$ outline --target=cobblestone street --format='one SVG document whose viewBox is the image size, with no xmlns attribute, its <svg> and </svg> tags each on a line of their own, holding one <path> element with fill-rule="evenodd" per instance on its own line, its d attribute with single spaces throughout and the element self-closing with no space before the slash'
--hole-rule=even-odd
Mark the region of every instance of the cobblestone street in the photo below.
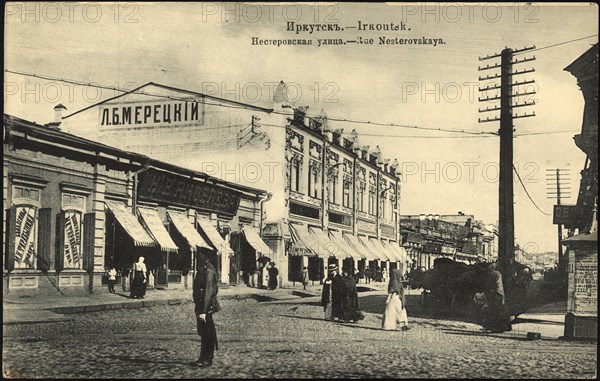
<svg viewBox="0 0 600 381">
<path fill-rule="evenodd" d="M 206 369 L 189 367 L 188 362 L 196 359 L 199 352 L 199 339 L 196 335 L 192 304 L 186 303 L 135 309 L 126 309 L 71 315 L 73 320 L 44 323 L 4 325 L 3 367 L 5 377 L 20 378 L 191 378 L 240 377 L 301 378 L 320 377 L 343 378 L 387 377 L 404 378 L 508 378 L 595 378 L 597 351 L 595 344 L 549 340 L 527 341 L 520 337 L 508 337 L 484 333 L 479 325 L 456 321 L 411 317 L 413 330 L 390 332 L 380 330 L 385 294 L 375 291 L 359 298 L 367 317 L 358 324 L 341 324 L 322 321 L 322 310 L 316 297 L 260 302 L 253 299 L 222 301 L 223 309 L 215 318 L 219 337 L 219 346 L 213 367 Z"/>
</svg>

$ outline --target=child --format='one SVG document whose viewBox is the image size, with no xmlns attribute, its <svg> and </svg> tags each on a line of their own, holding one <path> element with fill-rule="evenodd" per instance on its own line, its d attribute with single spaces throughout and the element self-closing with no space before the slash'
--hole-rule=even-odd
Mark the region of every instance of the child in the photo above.
<svg viewBox="0 0 600 381">
<path fill-rule="evenodd" d="M 108 285 L 108 289 L 110 293 L 115 293 L 114 284 L 115 286 L 116 280 L 117 272 L 115 268 L 112 266 L 107 266 L 107 273 L 106 271 Z"/>
</svg>

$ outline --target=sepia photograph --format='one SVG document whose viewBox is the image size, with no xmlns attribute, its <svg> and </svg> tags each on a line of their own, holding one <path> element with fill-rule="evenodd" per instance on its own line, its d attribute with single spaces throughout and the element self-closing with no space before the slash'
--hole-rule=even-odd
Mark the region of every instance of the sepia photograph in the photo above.
<svg viewBox="0 0 600 381">
<path fill-rule="evenodd" d="M 4 3 L 2 376 L 9 379 L 382 379 L 597 379 L 598 38 L 599 4 L 582 2 L 119 2 L 23 2 Z"/>
</svg>

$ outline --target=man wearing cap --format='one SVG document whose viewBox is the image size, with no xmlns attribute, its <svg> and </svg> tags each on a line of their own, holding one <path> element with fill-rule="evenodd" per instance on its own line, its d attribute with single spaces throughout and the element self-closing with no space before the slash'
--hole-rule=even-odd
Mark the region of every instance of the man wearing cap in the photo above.
<svg viewBox="0 0 600 381">
<path fill-rule="evenodd" d="M 216 330 L 213 319 L 213 313 L 217 312 L 221 309 L 217 299 L 218 288 L 217 281 L 217 273 L 213 265 L 211 264 L 206 255 L 198 254 L 198 270 L 195 277 L 193 285 L 193 298 L 195 305 L 195 312 L 197 324 L 197 332 L 201 339 L 201 352 L 198 360 L 191 362 L 190 365 L 202 367 L 208 367 L 212 365 L 215 349 L 218 347 Z"/>
</svg>

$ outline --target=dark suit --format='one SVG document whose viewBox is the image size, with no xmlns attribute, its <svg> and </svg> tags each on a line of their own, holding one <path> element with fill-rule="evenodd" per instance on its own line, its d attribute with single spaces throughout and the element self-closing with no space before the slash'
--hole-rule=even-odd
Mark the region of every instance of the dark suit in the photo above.
<svg viewBox="0 0 600 381">
<path fill-rule="evenodd" d="M 201 338 L 201 351 L 199 361 L 212 363 L 214 355 L 214 351 L 217 346 L 217 336 L 212 314 L 220 310 L 220 307 L 217 298 L 218 289 L 217 280 L 217 273 L 212 264 L 206 262 L 198 271 L 194 280 L 193 287 L 193 298 L 195 305 L 195 312 L 197 323 L 197 330 L 198 334 Z M 199 318 L 199 314 L 206 314 L 205 322 Z"/>
</svg>

